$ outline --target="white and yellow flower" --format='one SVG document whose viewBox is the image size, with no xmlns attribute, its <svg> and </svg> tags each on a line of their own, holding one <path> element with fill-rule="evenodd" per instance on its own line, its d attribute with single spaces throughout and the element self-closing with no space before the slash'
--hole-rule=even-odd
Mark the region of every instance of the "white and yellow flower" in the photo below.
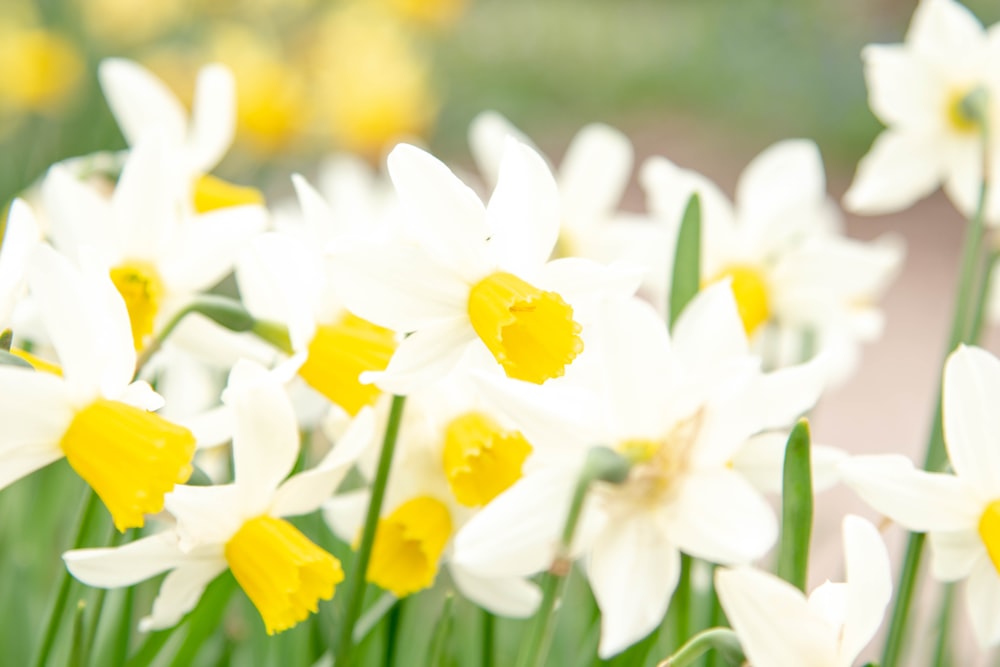
<svg viewBox="0 0 1000 667">
<path fill-rule="evenodd" d="M 473 515 L 518 480 L 533 448 L 513 425 L 480 397 L 474 387 L 454 376 L 409 396 L 367 576 L 368 580 L 402 598 L 431 586 L 443 567 L 461 594 L 494 613 L 518 618 L 532 614 L 540 598 L 537 588 L 520 577 L 480 575 L 452 562 L 453 537 Z M 342 538 L 350 542 L 359 536 L 369 496 L 366 489 L 339 496 L 327 503 L 325 510 L 328 522 Z"/>
<path fill-rule="evenodd" d="M 870 522 L 855 516 L 846 516 L 842 525 L 846 566 L 846 583 L 827 582 L 817 588 L 807 597 L 798 589 L 771 574 L 748 567 L 717 570 L 716 587 L 720 601 L 750 663 L 755 667 L 851 667 L 880 627 L 892 590 L 889 557 L 878 531 Z"/>
<path fill-rule="evenodd" d="M 840 465 L 844 481 L 873 507 L 909 530 L 929 533 L 933 575 L 944 582 L 967 579 L 966 600 L 975 635 L 983 648 L 1000 643 L 1000 539 L 1000 417 L 995 407 L 1000 391 L 1000 360 L 981 348 L 961 346 L 949 358 L 945 366 L 942 403 L 945 443 L 954 474 L 932 473 L 916 469 L 910 460 L 901 455 L 858 456 Z"/>
<path fill-rule="evenodd" d="M 760 372 L 759 360 L 751 356 L 728 283 L 707 288 L 685 309 L 671 337 L 654 309 L 638 300 L 608 300 L 590 360 L 599 358 L 589 391 L 573 385 L 537 387 L 529 384 L 483 378 L 483 385 L 539 452 L 525 476 L 476 515 L 456 538 L 456 562 L 482 574 L 527 575 L 550 566 L 573 491 L 589 447 L 604 445 L 614 448 L 633 463 L 628 480 L 619 486 L 597 484 L 585 511 L 580 548 L 588 552 L 587 573 L 602 613 L 601 657 L 613 656 L 647 634 L 661 622 L 677 582 L 681 552 L 722 564 L 748 563 L 764 554 L 777 538 L 777 523 L 771 508 L 733 464 L 735 454 L 749 437 L 763 430 L 787 426 L 817 399 L 826 373 L 819 362 L 766 375 Z"/>
<path fill-rule="evenodd" d="M 710 180 L 695 172 L 682 169 L 662 157 L 651 158 L 643 167 L 641 177 L 651 211 L 667 225 L 678 226 L 689 197 L 696 192 L 700 196 L 702 217 L 702 281 L 707 284 L 727 277 L 731 281 L 745 329 L 759 351 L 779 349 L 778 357 L 767 362 L 781 367 L 809 356 L 802 339 L 811 335 L 816 350 L 836 351 L 842 359 L 835 365 L 843 376 L 856 359 L 858 343 L 875 339 L 881 334 L 882 317 L 876 303 L 894 276 L 902 260 L 902 244 L 889 235 L 867 244 L 840 235 L 838 213 L 826 194 L 823 165 L 816 145 L 806 140 L 789 140 L 777 143 L 760 154 L 743 170 L 736 188 L 735 206 Z M 660 292 L 665 303 L 666 284 Z M 670 270 L 660 272 L 666 278 Z"/>
<path fill-rule="evenodd" d="M 983 168 L 982 122 L 992 127 L 990 144 L 986 147 L 986 162 L 995 165 L 1000 153 L 1000 137 L 995 130 L 1000 122 L 1000 31 L 986 30 L 969 10 L 953 0 L 922 0 L 916 9 L 904 44 L 866 46 L 863 53 L 871 110 L 888 127 L 876 139 L 868 154 L 859 163 L 856 176 L 843 201 L 851 211 L 869 214 L 887 213 L 905 208 L 942 185 L 950 198 L 966 216 L 976 208 Z M 987 219 L 1000 222 L 1000 182 L 991 181 Z"/>
<path fill-rule="evenodd" d="M 540 384 L 561 375 L 584 348 L 576 300 L 610 289 L 635 290 L 633 277 L 612 275 L 597 264 L 578 259 L 547 262 L 559 234 L 559 192 L 547 165 L 533 150 L 511 138 L 507 144 L 497 186 L 487 206 L 439 160 L 410 145 L 398 145 L 388 157 L 388 168 L 406 217 L 399 237 L 390 243 L 356 243 L 333 254 L 337 287 L 350 311 L 378 325 L 411 335 L 401 342 L 385 373 L 369 375 L 384 390 L 404 394 L 438 379 L 455 367 L 469 347 L 487 349 L 508 376 Z"/>
<path fill-rule="evenodd" d="M 249 361 L 235 366 L 224 398 L 235 413 L 236 430 L 233 445 L 235 476 L 233 484 L 217 486 L 180 486 L 167 497 L 167 510 L 177 519 L 176 530 L 167 530 L 120 547 L 68 551 L 63 557 L 72 575 L 89 585 L 107 588 L 129 586 L 169 570 L 149 616 L 139 622 L 142 631 L 172 627 L 197 604 L 206 586 L 227 567 L 259 611 L 268 634 L 284 631 L 317 611 L 319 600 L 329 600 L 344 575 L 338 560 L 316 545 L 283 517 L 312 513 L 328 498 L 375 434 L 373 413 L 366 411 L 317 467 L 285 479 L 294 466 L 299 452 L 299 436 L 291 404 L 279 380 Z"/>
<path fill-rule="evenodd" d="M 132 382 L 136 359 L 125 306 L 107 275 L 87 262 L 82 273 L 48 246 L 40 245 L 33 251 L 28 269 L 28 282 L 43 323 L 57 353 L 61 367 L 42 365 L 38 371 L 12 366 L 0 366 L 0 420 L 5 425 L 0 436 L 0 488 L 62 457 L 97 493 L 111 513 L 115 526 L 120 530 L 144 525 L 144 515 L 158 513 L 163 507 L 165 494 L 190 477 L 195 440 L 190 432 L 149 411 L 162 407 L 162 400 L 145 382 Z"/>
</svg>

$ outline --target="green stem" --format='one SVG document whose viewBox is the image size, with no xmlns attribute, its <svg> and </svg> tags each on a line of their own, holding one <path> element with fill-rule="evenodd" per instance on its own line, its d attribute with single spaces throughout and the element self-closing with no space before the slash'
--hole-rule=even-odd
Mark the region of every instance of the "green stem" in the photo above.
<svg viewBox="0 0 1000 667">
<path fill-rule="evenodd" d="M 657 667 L 687 667 L 692 664 L 705 653 L 711 650 L 717 651 L 731 665 L 740 665 L 745 658 L 738 637 L 732 630 L 723 628 L 711 628 L 695 635 L 675 653 L 658 664 Z"/>
<path fill-rule="evenodd" d="M 813 497 L 811 463 L 811 439 L 808 421 L 801 418 L 788 437 L 783 467 L 782 508 L 782 519 L 777 572 L 780 577 L 800 590 L 806 592 L 809 552 L 813 518 Z"/>
<path fill-rule="evenodd" d="M 381 449 L 376 475 L 372 486 L 371 497 L 365 520 L 361 541 L 351 577 L 346 581 L 345 602 L 345 613 L 336 644 L 336 664 L 340 667 L 350 667 L 353 645 L 352 638 L 354 626 L 360 615 L 363 603 L 367 571 L 390 471 L 405 404 L 405 397 L 394 395 Z"/>
<path fill-rule="evenodd" d="M 944 667 L 950 664 L 949 658 L 951 620 L 951 616 L 954 605 L 955 591 L 955 584 L 949 583 L 944 585 L 944 592 L 942 600 L 934 658 L 931 664 L 934 667 Z"/>
<path fill-rule="evenodd" d="M 691 630 L 691 607 L 692 603 L 691 586 L 691 574 L 692 558 L 685 554 L 681 554 L 680 561 L 680 572 L 678 582 L 671 603 L 675 609 L 674 623 L 675 639 L 675 646 L 682 646 L 689 638 Z"/>
<path fill-rule="evenodd" d="M 429 654 L 427 664 L 431 667 L 444 667 L 453 621 L 452 609 L 455 597 L 450 593 L 446 595 L 440 616 L 435 627 L 429 649 Z"/>
<path fill-rule="evenodd" d="M 33 664 L 37 667 L 41 667 L 45 665 L 51 652 L 65 608 L 71 586 L 73 581 L 67 568 L 63 565 L 58 590 L 55 602 L 45 625 L 45 629 L 39 651 Z M 93 523 L 96 518 L 100 502 L 96 494 L 88 487 L 86 492 L 87 497 L 78 522 L 78 529 L 73 544 L 73 549 L 82 548 Z"/>
<path fill-rule="evenodd" d="M 946 356 L 950 354 L 960 343 L 972 341 L 973 328 L 968 325 L 976 319 L 970 315 L 970 297 L 975 292 L 981 300 L 985 295 L 985 290 L 974 290 L 974 281 L 984 235 L 988 185 L 987 176 L 987 142 L 988 128 L 983 128 L 983 176 L 976 210 L 967 226 L 961 261 L 960 274 Z M 911 533 L 900 572 L 896 598 L 889 624 L 881 665 L 885 667 L 896 667 L 901 656 L 911 603 L 917 578 L 925 538 L 924 534 Z M 940 470 L 947 459 L 944 443 L 942 424 L 941 392 L 939 387 L 934 416 L 925 457 L 924 470 Z M 976 306 L 977 312 L 985 305 L 979 302 Z"/>
<path fill-rule="evenodd" d="M 1000 256 L 1000 252 L 994 250 L 989 253 L 984 265 L 971 326 L 969 337 L 970 341 L 975 342 L 981 339 L 986 318 L 987 308 L 992 289 L 992 274 Z"/>
<path fill-rule="evenodd" d="M 108 589 L 98 589 L 94 603 L 89 626 L 83 646 L 83 654 L 86 656 L 92 655 L 99 627 L 104 605 Z M 108 546 L 113 547 L 120 546 L 126 535 L 118 531 L 112 527 Z"/>
<path fill-rule="evenodd" d="M 554 610 L 566 577 L 572 568 L 571 547 L 590 485 L 595 479 L 620 484 L 627 478 L 630 464 L 617 453 L 605 447 L 595 447 L 590 451 L 576 484 L 563 530 L 553 563 L 542 579 L 542 599 L 527 637 L 522 644 L 517 663 L 521 667 L 539 667 L 544 664 L 552 638 Z"/>
<path fill-rule="evenodd" d="M 494 615 L 485 609 L 481 611 L 481 636 L 480 640 L 481 650 L 481 659 L 480 663 L 481 667 L 493 667 L 494 661 L 495 619 Z"/>
<path fill-rule="evenodd" d="M 360 644 L 367 636 L 382 620 L 385 616 L 393 611 L 395 607 L 399 604 L 400 600 L 391 593 L 386 592 L 358 619 L 353 634 L 353 643 Z"/>
<path fill-rule="evenodd" d="M 115 640 L 112 649 L 111 664 L 118 665 L 124 664 L 127 657 L 129 648 L 131 631 L 132 614 L 134 603 L 135 591 L 135 587 L 132 586 L 125 589 L 121 610 L 119 616 L 119 623 L 115 635 Z"/>
</svg>

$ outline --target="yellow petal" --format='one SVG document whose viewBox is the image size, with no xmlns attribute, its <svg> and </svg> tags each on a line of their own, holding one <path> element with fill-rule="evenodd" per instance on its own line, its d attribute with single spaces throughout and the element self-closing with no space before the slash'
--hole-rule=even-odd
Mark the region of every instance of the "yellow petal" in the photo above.
<svg viewBox="0 0 1000 667">
<path fill-rule="evenodd" d="M 533 449 L 519 431 L 504 430 L 490 417 L 478 412 L 468 412 L 452 420 L 445 430 L 445 442 L 443 450 L 443 466 L 450 487 L 459 503 L 471 507 L 483 506 L 509 487 L 521 477 L 523 463 Z"/>
<path fill-rule="evenodd" d="M 705 284 L 712 284 L 728 277 L 731 281 L 732 289 L 743 325 L 748 336 L 752 334 L 758 327 L 770 318 L 768 288 L 766 278 L 760 269 L 753 266 L 736 264 L 727 267 L 708 280 Z"/>
<path fill-rule="evenodd" d="M 131 324 L 134 344 L 137 351 L 144 347 L 147 337 L 153 333 L 155 321 L 164 296 L 164 285 L 155 266 L 145 261 L 126 262 L 111 269 L 110 276 L 113 283 L 125 301 Z"/>
<path fill-rule="evenodd" d="M 440 501 L 426 495 L 406 501 L 388 516 L 379 521 L 366 579 L 402 598 L 432 585 L 437 573 L 441 555 L 450 538 L 452 527 L 451 517 L 447 507 Z"/>
</svg>

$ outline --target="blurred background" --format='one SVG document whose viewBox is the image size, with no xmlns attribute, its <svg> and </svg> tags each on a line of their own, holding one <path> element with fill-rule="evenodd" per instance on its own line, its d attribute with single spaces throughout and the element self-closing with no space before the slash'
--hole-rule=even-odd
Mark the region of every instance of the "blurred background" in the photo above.
<svg viewBox="0 0 1000 667">
<path fill-rule="evenodd" d="M 619 127 L 635 141 L 638 161 L 656 153 L 707 175 L 731 193 L 739 172 L 753 156 L 775 140 L 794 137 L 814 138 L 826 161 L 831 195 L 839 199 L 880 126 L 869 110 L 859 53 L 866 43 L 902 41 L 915 0 L 234 0 L 3 0 L 0 4 L 0 206 L 34 182 L 55 160 L 126 145 L 100 93 L 95 67 L 106 56 L 126 56 L 147 65 L 189 103 L 197 69 L 206 62 L 223 61 L 236 72 L 239 110 L 237 142 L 216 174 L 269 192 L 289 190 L 287 175 L 295 171 L 310 173 L 324 156 L 337 151 L 356 152 L 376 164 L 399 138 L 419 140 L 452 164 L 471 165 L 466 136 L 469 121 L 485 108 L 501 111 L 556 160 L 575 132 L 588 121 L 603 121 Z M 962 228 L 960 216 L 937 194 L 907 212 L 875 219 L 846 218 L 849 235 L 869 240 L 890 229 L 906 237 L 908 254 L 903 272 L 885 300 L 887 326 L 883 340 L 867 349 L 859 374 L 825 399 L 813 416 L 816 439 L 854 453 L 900 451 L 921 459 L 943 357 Z M 849 492 L 841 488 L 818 499 L 812 584 L 841 577 L 839 522 L 846 510 L 878 519 Z M 997 0 L 968 0 L 967 4 L 986 25 L 1000 20 Z M 903 531 L 892 527 L 885 532 L 896 555 L 901 553 Z M 633 185 L 624 207 L 640 211 L 642 196 Z M 914 655 L 921 655 L 931 635 L 914 637 Z M 926 596 L 937 597 L 938 587 L 927 585 Z M 995 330 L 988 346 L 1000 350 Z"/>
</svg>

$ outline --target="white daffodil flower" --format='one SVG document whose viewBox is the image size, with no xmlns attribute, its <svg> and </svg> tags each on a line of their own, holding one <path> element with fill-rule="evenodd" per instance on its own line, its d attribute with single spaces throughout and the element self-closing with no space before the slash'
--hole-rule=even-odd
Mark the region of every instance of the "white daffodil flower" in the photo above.
<svg viewBox="0 0 1000 667">
<path fill-rule="evenodd" d="M 397 347 L 397 333 L 350 313 L 341 301 L 337 282 L 327 265 L 326 252 L 334 249 L 353 233 L 348 226 L 354 221 L 338 220 L 321 195 L 301 177 L 296 175 L 292 178 L 303 209 L 303 224 L 296 235 L 274 232 L 258 236 L 239 258 L 236 275 L 245 304 L 255 316 L 282 323 L 288 327 L 292 348 L 296 353 L 290 362 L 289 372 L 295 372 L 314 390 L 352 416 L 365 406 L 373 404 L 381 394 L 379 387 L 359 380 L 362 373 L 385 370 Z"/>
<path fill-rule="evenodd" d="M 842 524 L 846 567 L 846 583 L 827 582 L 814 590 L 808 597 L 788 583 L 768 573 L 746 567 L 717 570 L 716 589 L 727 616 L 739 638 L 750 665 L 757 667 L 851 667 L 880 627 L 892 590 L 890 564 L 887 551 L 877 530 L 871 523 L 859 517 L 848 515 Z"/>
<path fill-rule="evenodd" d="M 72 468 L 95 490 L 110 512 L 118 530 L 144 525 L 144 515 L 160 512 L 166 493 L 190 477 L 195 440 L 189 431 L 147 411 L 162 407 L 162 399 L 144 382 L 132 382 L 136 358 L 131 339 L 126 308 L 107 275 L 86 262 L 82 273 L 48 245 L 38 245 L 30 256 L 27 281 L 45 327 L 58 356 L 61 367 L 44 366 L 53 372 L 0 365 L 0 422 L 0 488 L 64 456 Z"/>
<path fill-rule="evenodd" d="M 23 295 L 28 259 L 32 250 L 41 240 L 41 234 L 33 212 L 26 202 L 16 198 L 11 204 L 9 213 L 0 240 L 0 331 L 11 328 L 15 307 Z"/>
<path fill-rule="evenodd" d="M 279 380 L 252 362 L 242 362 L 234 367 L 224 399 L 235 413 L 236 429 L 233 444 L 235 478 L 232 484 L 216 486 L 179 486 L 167 498 L 167 510 L 177 519 L 176 528 L 146 537 L 121 547 L 69 551 L 62 556 L 73 576 L 89 585 L 105 588 L 129 586 L 169 570 L 149 615 L 140 622 L 140 630 L 147 631 L 171 627 L 195 607 L 208 583 L 228 568 L 259 611 L 269 634 L 286 630 L 317 611 L 318 600 L 331 598 L 344 573 L 338 560 L 317 546 L 283 517 L 312 513 L 327 499 L 374 436 L 374 417 L 370 410 L 362 412 L 345 435 L 317 467 L 284 479 L 294 467 L 299 450 L 299 437 L 292 407 Z"/>
<path fill-rule="evenodd" d="M 510 422 L 480 397 L 474 386 L 454 376 L 409 396 L 367 576 L 368 580 L 402 598 L 432 585 L 443 566 L 457 588 L 469 599 L 494 613 L 522 618 L 533 613 L 541 597 L 536 586 L 517 576 L 481 576 L 452 562 L 453 537 L 474 514 L 519 479 L 532 447 Z M 325 505 L 326 521 L 348 543 L 359 536 L 370 493 L 365 489 L 336 497 Z"/>
<path fill-rule="evenodd" d="M 85 245 L 103 263 L 127 305 L 136 349 L 144 347 L 152 333 L 160 328 L 197 293 L 213 286 L 231 271 L 237 254 L 248 239 L 261 232 L 266 222 L 266 211 L 260 206 L 227 207 L 197 216 L 185 215 L 178 196 L 181 176 L 177 170 L 177 159 L 162 135 L 153 135 L 139 143 L 129 154 L 121 176 L 110 198 L 79 180 L 61 165 L 53 165 L 43 183 L 42 191 L 53 244 L 68 257 L 75 258 Z"/>
<path fill-rule="evenodd" d="M 924 472 L 915 468 L 910 460 L 900 455 L 890 455 L 857 457 L 841 464 L 842 479 L 874 508 L 909 530 L 928 533 L 932 557 L 932 571 L 936 579 L 944 581 L 968 580 L 966 595 L 968 611 L 976 637 L 983 647 L 1000 644 L 1000 516 L 1000 415 L 995 406 L 1000 393 L 1000 360 L 981 348 L 961 346 L 947 359 L 944 374 L 942 403 L 945 441 L 954 475 Z"/>
<path fill-rule="evenodd" d="M 199 72 L 195 87 L 193 106 L 190 116 L 177 96 L 149 70 L 135 62 L 118 57 L 102 60 L 97 73 L 109 106 L 128 144 L 135 147 L 151 136 L 162 134 L 171 146 L 178 147 L 182 155 L 181 166 L 187 174 L 198 175 L 211 171 L 221 160 L 233 142 L 236 126 L 236 102 L 235 77 L 226 66 L 219 64 L 206 65 Z"/>
<path fill-rule="evenodd" d="M 399 145 L 389 155 L 388 168 L 406 218 L 399 235 L 389 243 L 358 242 L 333 253 L 334 277 L 348 310 L 378 325 L 411 335 L 401 342 L 385 372 L 365 374 L 385 390 L 403 395 L 438 379 L 454 368 L 469 347 L 489 350 L 507 375 L 539 384 L 561 375 L 583 349 L 579 303 L 605 290 L 635 291 L 635 277 L 612 273 L 597 264 L 577 258 L 547 262 L 559 234 L 559 201 L 557 185 L 543 159 L 528 147 L 512 139 L 507 142 L 499 182 L 487 206 L 438 159 L 410 145 Z"/>
<path fill-rule="evenodd" d="M 601 123 L 593 123 L 582 128 L 571 141 L 556 173 L 561 205 L 559 237 L 553 253 L 559 257 L 581 257 L 605 263 L 624 261 L 634 264 L 644 270 L 643 292 L 650 292 L 662 279 L 661 275 L 667 266 L 670 241 L 667 230 L 648 219 L 619 212 L 619 207 L 630 178 L 634 161 L 634 150 L 628 138 L 617 129 Z M 504 144 L 508 135 L 534 148 L 533 143 L 505 118 L 494 110 L 478 114 L 469 127 L 469 144 L 480 172 L 491 187 L 497 183 Z"/>
<path fill-rule="evenodd" d="M 812 336 L 815 350 L 839 351 L 840 361 L 830 367 L 848 368 L 857 356 L 857 343 L 872 340 L 881 334 L 882 316 L 875 304 L 897 272 L 903 256 L 902 242 L 888 235 L 868 244 L 840 236 L 838 213 L 826 194 L 822 161 L 814 142 L 788 139 L 766 149 L 746 167 L 737 183 L 735 205 L 712 182 L 696 172 L 685 170 L 658 156 L 644 164 L 641 175 L 651 211 L 667 225 L 678 226 L 689 197 L 696 192 L 700 196 L 702 217 L 702 278 L 706 284 L 724 278 L 731 279 L 743 323 L 757 350 L 779 352 L 766 360 L 777 367 L 801 360 L 810 354 L 803 338 Z M 662 282 L 661 295 L 653 303 L 666 303 L 667 284 Z M 783 343 L 789 336 L 794 338 L 792 346 Z M 660 272 L 665 280 L 670 274 L 669 269 Z"/>
<path fill-rule="evenodd" d="M 845 207 L 857 213 L 878 214 L 905 209 L 943 184 L 946 193 L 965 215 L 971 215 L 976 206 L 983 169 L 982 121 L 994 129 L 1000 126 L 1000 35 L 996 29 L 987 31 L 969 10 L 953 0 L 922 0 L 916 9 L 904 44 L 866 46 L 863 53 L 871 110 L 887 126 L 859 164 L 855 179 L 844 198 Z M 987 220 L 1000 222 L 1000 182 L 990 181 Z M 991 129 L 991 143 L 986 149 L 988 163 L 995 164 L 1000 152 L 1000 137 Z M 969 107 L 979 105 L 987 118 L 978 119 Z"/>
<path fill-rule="evenodd" d="M 534 386 L 526 383 L 482 378 L 484 388 L 536 448 L 523 477 L 471 519 L 456 538 L 455 562 L 480 573 L 511 576 L 531 574 L 550 566 L 586 452 L 596 444 L 612 447 L 634 463 L 623 485 L 596 484 L 583 515 L 579 548 L 590 554 L 586 570 L 602 613 L 601 658 L 616 654 L 654 630 L 664 616 L 678 578 L 681 551 L 720 564 L 748 563 L 763 555 L 777 538 L 777 523 L 769 504 L 732 464 L 735 454 L 749 437 L 764 430 L 787 426 L 818 398 L 826 373 L 821 361 L 764 375 L 757 359 L 751 356 L 728 281 L 707 288 L 685 309 L 671 336 L 654 309 L 635 299 L 608 299 L 590 358 L 594 375 L 593 388 L 588 392 L 582 379 L 579 386 Z"/>
</svg>

